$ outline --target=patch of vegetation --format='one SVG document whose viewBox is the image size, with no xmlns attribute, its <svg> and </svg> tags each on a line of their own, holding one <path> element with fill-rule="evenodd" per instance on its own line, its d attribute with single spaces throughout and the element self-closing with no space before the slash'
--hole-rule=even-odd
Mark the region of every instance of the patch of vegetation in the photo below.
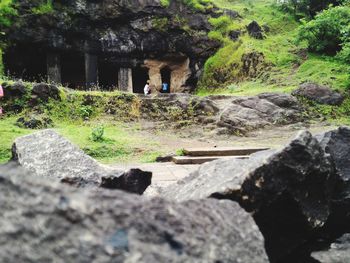
<svg viewBox="0 0 350 263">
<path fill-rule="evenodd" d="M 326 120 L 331 123 L 337 125 L 350 125 L 350 98 L 346 98 L 342 105 L 338 106 L 325 105 L 319 104 L 313 101 L 305 99 L 301 99 L 302 102 L 306 105 L 309 110 L 309 113 L 312 117 L 321 119 L 322 121 Z"/>
<path fill-rule="evenodd" d="M 160 0 L 161 5 L 164 7 L 168 7 L 170 4 L 170 0 Z"/>
<path fill-rule="evenodd" d="M 183 149 L 178 149 L 176 152 L 176 156 L 185 156 L 185 150 Z"/>
<path fill-rule="evenodd" d="M 348 2 L 348 0 L 316 0 L 318 1 L 310 0 L 282 0 L 284 1 L 280 1 L 283 9 L 292 13 L 297 17 L 301 17 L 305 16 L 312 17 L 324 9 L 330 7 L 328 6 L 333 5 L 331 6 L 343 4 Z"/>
<path fill-rule="evenodd" d="M 49 14 L 53 12 L 54 10 L 53 5 L 53 1 L 51 0 L 44 0 L 39 6 L 34 8 L 31 10 L 33 14 L 40 15 Z"/>
<path fill-rule="evenodd" d="M 157 17 L 152 19 L 152 27 L 161 32 L 166 32 L 168 30 L 169 26 L 169 19 L 166 17 Z"/>
<path fill-rule="evenodd" d="M 212 0 L 182 0 L 184 3 L 190 7 L 195 10 L 201 11 L 205 11 L 213 8 L 213 5 Z"/>
<path fill-rule="evenodd" d="M 17 11 L 14 6 L 14 1 L 12 0 L 1 0 L 0 3 L 0 29 L 2 29 L 3 27 L 7 27 L 11 25 L 13 18 L 18 15 Z M 0 33 L 2 33 L 1 30 L 0 31 Z"/>
<path fill-rule="evenodd" d="M 303 24 L 300 28 L 299 35 L 299 39 L 307 41 L 309 50 L 320 53 L 334 55 L 338 52 L 340 52 L 340 56 L 346 61 L 350 61 L 350 53 L 347 49 L 350 44 L 350 6 L 337 6 L 339 7 L 330 8 L 316 15 L 315 19 Z M 347 57 L 348 52 L 349 56 Z"/>
<path fill-rule="evenodd" d="M 98 126 L 94 128 L 93 129 L 91 133 L 90 139 L 95 142 L 102 142 L 104 139 L 104 126 L 100 125 L 101 126 Z"/>
<path fill-rule="evenodd" d="M 159 145 L 154 141 L 150 139 L 145 140 L 143 136 L 139 135 L 136 130 L 132 129 L 132 123 L 131 127 L 111 119 L 103 119 L 99 125 L 96 121 L 68 123 L 59 119 L 55 119 L 55 130 L 81 148 L 89 155 L 104 163 L 131 162 L 149 162 L 154 161 L 157 156 L 164 154 L 159 149 Z M 18 127 L 15 124 L 18 116 L 10 116 L 5 118 L 0 119 L 0 132 L 1 136 L 0 145 L 0 163 L 5 163 L 11 158 L 11 149 L 13 142 L 17 138 L 37 131 Z M 94 141 L 90 139 L 92 129 L 98 125 L 104 127 L 103 140 L 98 140 Z"/>
<path fill-rule="evenodd" d="M 292 13 L 287 12 L 272 0 L 258 0 L 254 1 L 236 0 L 218 0 L 214 3 L 221 8 L 237 11 L 242 18 L 233 19 L 223 16 L 209 20 L 213 26 L 213 31 L 209 33 L 209 37 L 221 41 L 222 47 L 216 54 L 207 60 L 203 76 L 196 93 L 202 95 L 212 94 L 253 95 L 263 92 L 289 92 L 296 88 L 302 83 L 311 81 L 321 84 L 325 84 L 337 89 L 345 90 L 350 87 L 350 66 L 346 62 L 328 55 L 322 55 L 310 52 L 306 41 L 298 41 L 299 28 L 302 24 L 295 17 Z M 242 57 L 253 52 L 263 53 L 264 61 L 262 72 L 253 78 L 242 75 Z M 253 20 L 257 21 L 263 28 L 265 37 L 263 40 L 255 39 L 248 35 L 246 27 Z M 241 34 L 238 41 L 234 41 L 229 38 L 229 33 L 233 30 L 241 31 Z M 344 51 L 343 58 L 350 52 L 345 42 L 342 46 Z"/>
</svg>

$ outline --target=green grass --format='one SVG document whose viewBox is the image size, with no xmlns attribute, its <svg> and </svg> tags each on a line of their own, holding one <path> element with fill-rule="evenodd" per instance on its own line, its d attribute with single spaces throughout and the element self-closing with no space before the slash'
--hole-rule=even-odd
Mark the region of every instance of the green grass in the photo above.
<svg viewBox="0 0 350 263">
<path fill-rule="evenodd" d="M 197 91 L 197 95 L 202 97 L 212 95 L 221 95 L 244 96 L 254 96 L 266 92 L 289 93 L 290 93 L 296 88 L 293 86 L 281 86 L 273 84 L 268 85 L 260 81 L 246 81 L 236 84 L 232 84 L 227 87 L 211 90 L 213 89 L 206 89 L 202 88 Z"/>
<path fill-rule="evenodd" d="M 164 153 L 160 149 L 159 145 L 150 138 L 145 139 L 140 133 L 137 125 L 128 125 L 107 119 L 102 121 L 95 120 L 90 122 L 82 123 L 70 123 L 55 121 L 56 125 L 54 129 L 60 134 L 71 141 L 82 149 L 88 154 L 94 158 L 104 163 L 139 162 L 154 162 L 156 157 Z M 8 161 L 11 156 L 11 148 L 14 140 L 18 137 L 32 133 L 37 131 L 17 127 L 15 124 L 17 117 L 9 117 L 4 119 L 0 119 L 0 163 L 4 163 Z M 101 125 L 105 126 L 104 140 L 97 142 L 91 140 L 91 133 L 94 127 Z"/>
<path fill-rule="evenodd" d="M 274 0 L 216 0 L 215 4 L 221 8 L 234 10 L 239 12 L 242 18 L 232 20 L 225 16 L 209 20 L 215 29 L 209 33 L 209 37 L 221 41 L 223 46 L 219 51 L 206 62 L 204 74 L 197 91 L 198 95 L 220 94 L 243 95 L 254 95 L 258 93 L 272 91 L 289 92 L 298 87 L 301 83 L 310 81 L 331 86 L 333 89 L 346 90 L 350 87 L 350 66 L 333 57 L 322 56 L 306 52 L 306 43 L 297 43 L 297 36 L 300 23 L 291 15 L 279 9 Z M 242 64 L 241 58 L 243 54 L 257 51 L 263 53 L 265 58 L 265 68 L 258 78 L 252 79 L 245 78 L 240 71 Z M 245 28 L 253 19 L 261 25 L 266 25 L 270 29 L 265 34 L 265 40 L 259 40 L 252 38 L 245 33 L 240 38 L 238 42 L 231 41 L 226 33 L 239 28 L 242 32 L 246 32 Z"/>
</svg>

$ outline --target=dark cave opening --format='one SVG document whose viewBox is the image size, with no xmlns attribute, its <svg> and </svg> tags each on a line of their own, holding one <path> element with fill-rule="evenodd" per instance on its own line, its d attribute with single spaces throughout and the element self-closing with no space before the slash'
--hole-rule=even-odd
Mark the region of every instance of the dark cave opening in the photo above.
<svg viewBox="0 0 350 263">
<path fill-rule="evenodd" d="M 167 67 L 165 67 L 161 69 L 162 88 L 162 93 L 170 93 L 171 77 L 171 70 Z M 164 89 L 164 84 L 167 84 L 167 89 Z"/>
<path fill-rule="evenodd" d="M 115 90 L 117 88 L 118 84 L 118 67 L 114 65 L 113 64 L 103 60 L 99 60 L 98 65 L 98 80 L 99 86 L 102 90 L 111 91 Z"/>
<path fill-rule="evenodd" d="M 9 76 L 16 79 L 21 79 L 26 81 L 37 82 L 41 82 L 46 81 L 47 77 L 46 51 L 39 47 L 32 45 L 17 45 L 7 49 L 3 57 L 3 61 L 5 66 L 5 73 Z"/>
<path fill-rule="evenodd" d="M 62 54 L 61 59 L 61 64 L 62 84 L 65 86 L 69 88 L 74 89 L 84 90 L 86 85 L 85 80 L 85 64 L 84 55 L 76 52 L 66 52 Z"/>
<path fill-rule="evenodd" d="M 138 66 L 140 67 L 137 67 L 132 70 L 133 88 L 133 92 L 136 93 L 144 93 L 144 87 L 149 79 L 149 72 L 147 68 L 142 67 Z"/>
</svg>

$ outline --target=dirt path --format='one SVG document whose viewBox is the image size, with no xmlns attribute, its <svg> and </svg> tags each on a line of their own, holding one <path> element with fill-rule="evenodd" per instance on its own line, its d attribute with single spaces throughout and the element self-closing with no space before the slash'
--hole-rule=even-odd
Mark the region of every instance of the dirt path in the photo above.
<svg viewBox="0 0 350 263">
<path fill-rule="evenodd" d="M 243 137 L 241 136 L 228 136 L 218 135 L 211 131 L 207 131 L 200 126 L 192 126 L 177 130 L 172 129 L 168 130 L 164 129 L 143 129 L 140 131 L 145 138 L 150 138 L 155 141 L 165 150 L 169 151 L 169 153 L 175 153 L 177 150 L 188 147 L 194 148 L 199 147 L 226 147 L 228 146 L 237 147 L 243 146 L 250 147 L 248 146 L 277 148 L 287 143 L 291 139 L 297 135 L 300 130 L 308 130 L 314 134 L 320 133 L 334 129 L 337 127 L 324 123 L 316 123 L 311 125 L 307 125 L 300 123 L 296 124 L 280 127 L 272 127 L 252 132 Z"/>
<path fill-rule="evenodd" d="M 277 149 L 287 143 L 302 130 L 309 130 L 313 135 L 334 129 L 337 127 L 322 123 L 316 123 L 309 126 L 302 124 L 297 124 L 281 127 L 274 127 L 253 132 L 244 137 L 232 136 L 225 137 L 216 135 L 203 131 L 202 127 L 193 127 L 180 130 L 165 130 L 141 129 L 142 136 L 156 141 L 163 151 L 169 154 L 177 152 L 176 150 L 188 147 L 194 148 L 199 147 L 225 147 L 229 146 L 238 147 L 242 146 L 247 147 L 268 147 Z M 175 182 L 187 176 L 199 167 L 196 165 L 176 165 L 172 163 L 145 163 L 147 164 L 133 163 L 127 164 L 116 164 L 112 166 L 123 169 L 138 168 L 144 170 L 153 172 L 153 183 L 159 185 L 165 186 Z"/>
</svg>

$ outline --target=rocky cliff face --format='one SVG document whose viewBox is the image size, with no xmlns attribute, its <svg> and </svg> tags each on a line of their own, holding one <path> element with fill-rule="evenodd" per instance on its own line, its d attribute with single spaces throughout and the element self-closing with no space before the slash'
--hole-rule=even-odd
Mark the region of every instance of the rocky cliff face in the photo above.
<svg viewBox="0 0 350 263">
<path fill-rule="evenodd" d="M 187 5 L 181 0 L 171 0 L 169 6 L 162 5 L 160 0 L 105 0 L 101 1 L 85 0 L 55 0 L 49 7 L 43 8 L 42 1 L 37 0 L 33 1 L 23 0 L 18 3 L 19 17 L 7 33 L 10 48 L 6 52 L 5 61 L 8 71 L 18 77 L 37 79 L 48 75 L 49 79 L 56 82 L 61 82 L 75 87 L 100 83 L 103 86 L 118 86 L 122 89 L 141 93 L 140 87 L 149 77 L 155 89 L 159 90 L 162 82 L 168 82 L 171 86 L 171 91 L 182 91 L 194 87 L 200 74 L 206 59 L 216 51 L 218 43 L 208 39 L 207 34 L 210 29 L 208 17 L 212 11 L 203 11 L 195 10 Z M 169 71 L 165 73 L 160 70 Z"/>
</svg>

